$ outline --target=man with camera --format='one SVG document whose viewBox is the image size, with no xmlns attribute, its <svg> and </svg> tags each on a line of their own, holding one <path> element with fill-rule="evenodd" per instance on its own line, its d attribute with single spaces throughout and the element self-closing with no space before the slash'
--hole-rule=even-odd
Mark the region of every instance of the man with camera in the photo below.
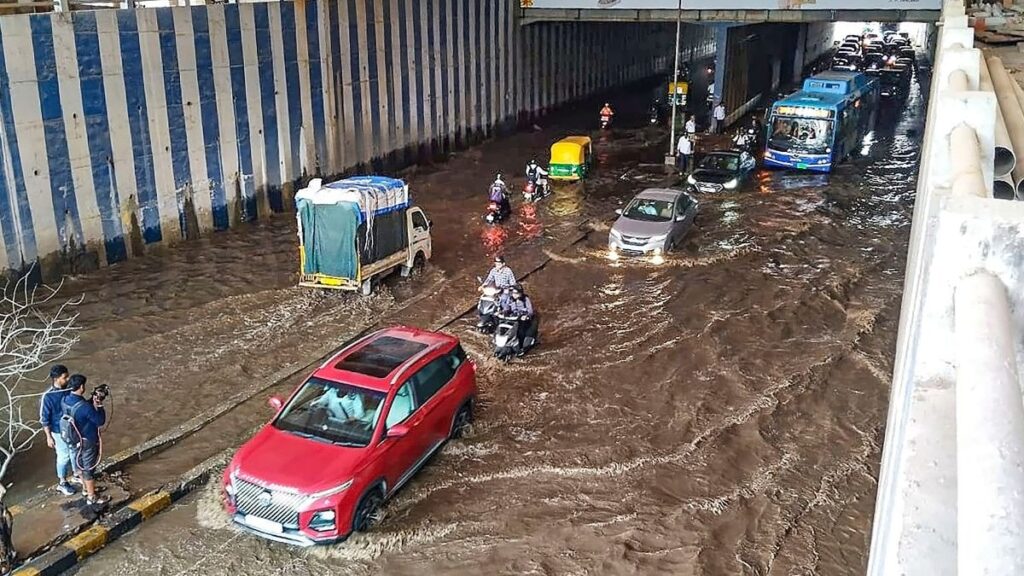
<svg viewBox="0 0 1024 576">
<path fill-rule="evenodd" d="M 96 494 L 94 473 L 99 464 L 101 443 L 99 429 L 106 423 L 106 415 L 103 402 L 107 395 L 107 387 L 103 385 L 94 390 L 90 398 L 85 397 L 86 376 L 79 374 L 70 376 L 67 387 L 69 391 L 62 404 L 63 414 L 61 424 L 61 434 L 72 448 L 73 453 L 72 464 L 83 481 L 88 505 L 93 506 L 101 506 L 109 503 L 109 497 L 101 497 Z"/>
</svg>

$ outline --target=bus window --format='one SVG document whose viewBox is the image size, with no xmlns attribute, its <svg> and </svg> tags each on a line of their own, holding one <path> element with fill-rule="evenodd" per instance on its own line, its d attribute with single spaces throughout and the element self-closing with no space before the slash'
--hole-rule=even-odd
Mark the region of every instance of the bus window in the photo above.
<svg viewBox="0 0 1024 576">
<path fill-rule="evenodd" d="M 770 136 L 768 144 L 771 149 L 783 152 L 789 151 L 816 154 L 825 154 L 831 144 L 832 134 L 832 124 L 831 120 L 785 117 L 774 117 Z"/>
</svg>

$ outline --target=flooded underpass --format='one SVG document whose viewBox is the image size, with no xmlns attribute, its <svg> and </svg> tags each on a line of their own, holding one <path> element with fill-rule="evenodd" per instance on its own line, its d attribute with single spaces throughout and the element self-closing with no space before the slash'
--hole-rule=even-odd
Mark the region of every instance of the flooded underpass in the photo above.
<svg viewBox="0 0 1024 576">
<path fill-rule="evenodd" d="M 576 121 L 586 124 L 589 113 L 565 116 L 561 125 L 515 135 L 459 154 L 446 164 L 407 174 L 416 198 L 435 222 L 435 261 L 421 277 L 386 287 L 370 299 L 319 294 L 294 288 L 293 223 L 286 217 L 165 255 L 142 259 L 67 286 L 86 293 L 87 336 L 75 359 L 127 388 L 121 418 L 153 418 L 157 427 L 177 424 L 189 414 L 147 412 L 145 394 L 158 392 L 197 411 L 224 393 L 299 360 L 312 340 L 324 345 L 389 312 L 409 324 L 427 325 L 460 297 L 444 287 L 457 275 L 482 273 L 493 252 L 546 252 L 551 261 L 524 282 L 541 315 L 541 345 L 524 359 L 503 365 L 490 357 L 490 340 L 474 330 L 475 318 L 467 315 L 448 328 L 480 364 L 478 417 L 468 438 L 450 443 L 387 506 L 383 523 L 372 532 L 333 546 L 299 549 L 265 541 L 229 526 L 216 481 L 87 560 L 79 573 L 140 575 L 259 574 L 859 574 L 864 573 L 896 331 L 924 111 L 922 90 L 915 87 L 906 106 L 885 112 L 860 154 L 828 176 L 761 171 L 747 188 L 725 196 L 700 195 L 696 227 L 663 265 L 606 259 L 607 228 L 614 211 L 638 188 L 670 182 L 659 167 L 665 133 L 626 129 L 627 115 L 613 135 L 595 136 L 596 177 L 585 184 L 564 186 L 535 209 L 523 206 L 503 228 L 482 227 L 483 189 L 497 170 L 515 173 Z M 268 416 L 260 395 L 250 410 L 230 421 L 234 444 Z M 595 231 L 569 249 L 555 250 L 586 218 Z M 153 434 L 127 423 L 122 448 Z M 191 452 L 178 466 L 194 464 L 218 448 Z M 140 469 L 135 477 L 157 479 L 165 468 Z M 403 308 L 417 293 L 431 296 Z"/>
</svg>

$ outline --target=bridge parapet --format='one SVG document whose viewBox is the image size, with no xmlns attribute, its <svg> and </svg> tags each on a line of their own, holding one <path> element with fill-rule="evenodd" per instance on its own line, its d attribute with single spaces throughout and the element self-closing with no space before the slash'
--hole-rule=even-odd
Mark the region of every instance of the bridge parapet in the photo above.
<svg viewBox="0 0 1024 576">
<path fill-rule="evenodd" d="M 1024 355 L 1019 329 L 1024 321 L 1024 203 L 994 197 L 993 180 L 1007 176 L 995 161 L 996 148 L 1006 146 L 1003 118 L 1021 120 L 1021 104 L 997 58 L 987 62 L 974 46 L 962 3 L 952 1 L 944 6 L 937 46 L 908 258 L 887 427 L 877 495 L 868 575 L 897 574 L 1024 574 L 1024 417 L 1019 362 Z"/>
</svg>

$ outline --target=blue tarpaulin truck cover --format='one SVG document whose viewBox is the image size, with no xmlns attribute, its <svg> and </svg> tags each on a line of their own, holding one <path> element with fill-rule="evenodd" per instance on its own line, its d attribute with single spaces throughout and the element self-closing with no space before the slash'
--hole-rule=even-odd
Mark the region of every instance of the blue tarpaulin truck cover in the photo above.
<svg viewBox="0 0 1024 576">
<path fill-rule="evenodd" d="M 349 178 L 324 185 L 320 179 L 315 179 L 296 195 L 296 206 L 301 227 L 301 238 L 304 254 L 303 274 L 315 274 L 336 278 L 353 279 L 357 277 L 360 265 L 367 265 L 405 248 L 408 242 L 405 212 L 409 205 L 408 186 L 401 180 L 377 176 Z"/>
</svg>

